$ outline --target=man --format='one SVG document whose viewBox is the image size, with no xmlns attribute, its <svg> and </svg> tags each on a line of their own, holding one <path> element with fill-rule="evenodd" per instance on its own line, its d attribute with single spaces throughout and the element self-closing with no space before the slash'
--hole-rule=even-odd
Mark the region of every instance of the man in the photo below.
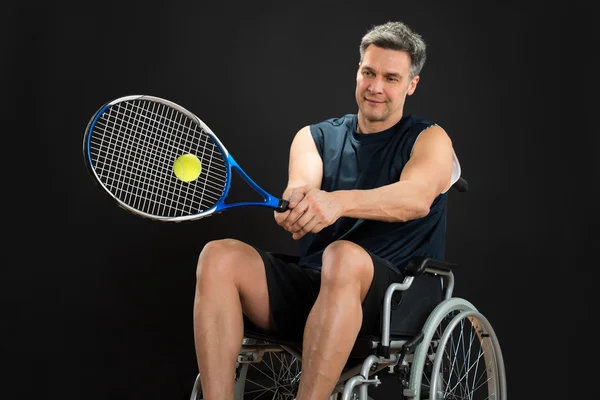
<svg viewBox="0 0 600 400">
<path fill-rule="evenodd" d="M 300 256 L 294 262 L 232 239 L 209 242 L 199 256 L 194 311 L 196 349 L 204 399 L 233 399 L 233 375 L 243 336 L 244 317 L 264 332 L 303 341 L 302 372 L 297 399 L 324 399 L 330 396 L 358 335 L 377 331 L 384 293 L 389 284 L 403 280 L 402 268 L 413 255 L 424 255 L 443 258 L 446 192 L 459 177 L 460 169 L 449 137 L 441 127 L 420 118 L 402 114 L 406 98 L 415 92 L 426 57 L 425 44 L 420 36 L 400 22 L 374 27 L 362 38 L 356 84 L 358 112 L 302 128 L 294 137 L 290 151 L 288 185 L 282 197 L 290 201 L 289 211 L 275 214 L 275 221 L 300 241 Z"/>
</svg>

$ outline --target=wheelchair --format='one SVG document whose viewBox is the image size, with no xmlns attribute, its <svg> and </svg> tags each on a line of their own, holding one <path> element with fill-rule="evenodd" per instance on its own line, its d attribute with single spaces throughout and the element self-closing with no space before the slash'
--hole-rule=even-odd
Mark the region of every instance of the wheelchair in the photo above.
<svg viewBox="0 0 600 400">
<path fill-rule="evenodd" d="M 392 378 L 394 386 L 401 393 L 394 393 L 395 399 L 433 399 L 507 400 L 506 378 L 502 354 L 498 339 L 489 321 L 467 300 L 453 296 L 454 278 L 452 270 L 456 265 L 442 260 L 420 256 L 411 259 L 406 268 L 404 282 L 391 284 L 387 289 L 382 307 L 381 334 L 358 337 L 336 386 L 329 400 L 362 400 L 383 398 L 374 394 L 384 378 L 386 386 Z M 302 344 L 283 340 L 261 333 L 249 324 L 245 324 L 243 341 L 236 365 L 235 382 L 235 399 L 295 399 L 301 374 Z M 192 389 L 191 400 L 202 400 L 200 377 L 198 373 Z M 462 192 L 469 188 L 465 179 L 461 178 L 452 186 Z"/>
</svg>

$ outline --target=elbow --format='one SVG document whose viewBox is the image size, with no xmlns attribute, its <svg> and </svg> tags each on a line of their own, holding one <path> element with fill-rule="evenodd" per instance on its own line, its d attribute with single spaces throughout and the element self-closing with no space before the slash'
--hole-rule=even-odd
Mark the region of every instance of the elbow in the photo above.
<svg viewBox="0 0 600 400">
<path fill-rule="evenodd" d="M 415 196 L 413 204 L 412 204 L 414 219 L 422 218 L 427 216 L 430 213 L 431 207 L 435 199 L 428 193 L 422 193 L 418 196 Z"/>
<path fill-rule="evenodd" d="M 430 204 L 425 201 L 415 202 L 410 208 L 405 209 L 403 213 L 399 216 L 398 221 L 401 222 L 406 222 L 417 219 L 422 218 L 428 215 L 430 211 Z"/>
<path fill-rule="evenodd" d="M 421 202 L 423 203 L 419 204 L 415 211 L 415 212 L 417 215 L 416 219 L 417 218 L 422 218 L 428 215 L 430 211 L 430 203 L 425 202 Z"/>
</svg>

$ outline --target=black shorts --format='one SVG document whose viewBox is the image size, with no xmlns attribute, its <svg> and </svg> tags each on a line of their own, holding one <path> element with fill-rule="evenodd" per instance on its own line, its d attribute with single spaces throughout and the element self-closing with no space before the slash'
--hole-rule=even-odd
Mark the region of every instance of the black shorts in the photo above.
<svg viewBox="0 0 600 400">
<path fill-rule="evenodd" d="M 298 258 L 292 256 L 267 252 L 256 249 L 261 256 L 265 266 L 271 311 L 277 330 L 276 336 L 282 339 L 297 341 L 301 341 L 303 336 L 305 323 L 319 293 L 321 278 L 320 270 L 297 266 Z M 363 319 L 359 335 L 378 334 L 381 329 L 381 315 L 383 300 L 387 289 L 390 284 L 396 282 L 401 282 L 404 278 L 403 274 L 389 262 L 367 251 L 372 259 L 374 267 L 374 274 L 371 286 L 362 304 Z M 394 295 L 394 302 L 398 302 L 402 294 L 399 290 Z"/>
</svg>

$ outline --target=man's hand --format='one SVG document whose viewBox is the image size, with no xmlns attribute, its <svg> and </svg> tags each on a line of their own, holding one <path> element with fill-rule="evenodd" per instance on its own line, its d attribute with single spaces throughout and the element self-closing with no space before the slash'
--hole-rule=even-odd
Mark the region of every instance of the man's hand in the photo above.
<svg viewBox="0 0 600 400">
<path fill-rule="evenodd" d="M 289 216 L 291 212 L 304 197 L 308 189 L 305 187 L 298 187 L 294 188 L 289 188 L 282 194 L 282 199 L 289 201 L 288 210 L 284 212 L 279 212 L 275 211 L 274 216 L 277 223 L 282 226 Z"/>
<path fill-rule="evenodd" d="M 294 240 L 298 240 L 307 233 L 317 233 L 334 223 L 342 215 L 342 207 L 334 193 L 327 192 L 313 188 L 306 191 L 294 191 L 290 197 L 290 210 L 275 216 L 277 223 L 291 233 Z"/>
</svg>

